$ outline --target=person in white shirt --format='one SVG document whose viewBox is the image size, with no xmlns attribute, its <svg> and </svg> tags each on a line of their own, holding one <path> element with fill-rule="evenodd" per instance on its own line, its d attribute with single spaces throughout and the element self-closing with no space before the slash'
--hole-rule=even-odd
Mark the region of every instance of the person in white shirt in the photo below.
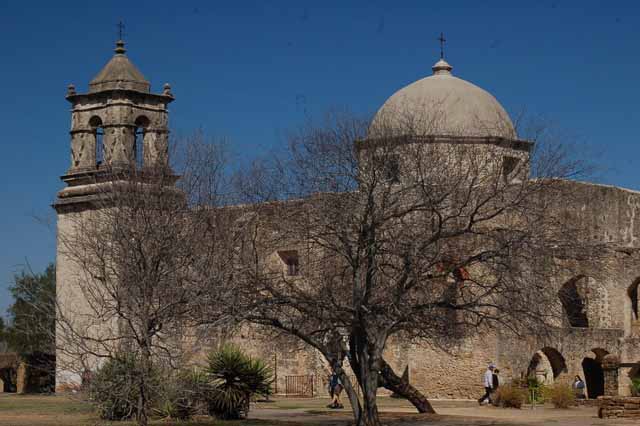
<svg viewBox="0 0 640 426">
<path fill-rule="evenodd" d="M 484 374 L 483 381 L 483 385 L 485 389 L 485 393 L 478 401 L 479 405 L 482 405 L 486 401 L 491 404 L 491 394 L 493 386 L 493 371 L 496 367 L 492 362 L 488 367 L 487 371 Z"/>
</svg>

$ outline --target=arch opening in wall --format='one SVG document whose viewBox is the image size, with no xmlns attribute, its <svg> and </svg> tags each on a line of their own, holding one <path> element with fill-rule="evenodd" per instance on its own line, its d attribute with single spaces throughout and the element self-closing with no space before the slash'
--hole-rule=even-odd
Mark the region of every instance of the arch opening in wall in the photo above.
<svg viewBox="0 0 640 426">
<path fill-rule="evenodd" d="M 141 169 L 144 167 L 144 151 L 145 147 L 144 141 L 147 130 L 149 126 L 150 122 L 148 118 L 144 116 L 139 116 L 135 121 L 134 144 L 133 153 L 134 157 L 134 161 L 136 168 Z"/>
<path fill-rule="evenodd" d="M 628 296 L 631 302 L 631 309 L 632 318 L 635 322 L 640 319 L 639 312 L 639 299 L 640 281 L 640 277 L 628 288 Z"/>
<path fill-rule="evenodd" d="M 4 393 L 15 393 L 17 389 L 16 385 L 16 381 L 17 373 L 15 368 L 10 368 L 0 368 L 0 380 L 2 380 L 2 387 L 0 391 Z"/>
<path fill-rule="evenodd" d="M 540 383 L 547 384 L 553 384 L 560 376 L 568 371 L 566 361 L 560 352 L 554 348 L 550 347 L 545 347 L 535 353 L 532 358 L 528 367 L 527 376 L 531 378 L 535 377 Z"/>
<path fill-rule="evenodd" d="M 600 362 L 592 358 L 584 358 L 582 362 L 582 367 L 586 385 L 586 394 L 588 399 L 597 399 L 598 396 L 604 395 L 604 373 Z"/>
<path fill-rule="evenodd" d="M 591 352 L 596 356 L 588 356 L 583 359 L 582 366 L 586 387 L 586 394 L 589 399 L 595 399 L 599 396 L 604 395 L 604 372 L 602 368 L 602 362 L 605 356 L 609 354 L 609 352 L 602 348 L 594 348 Z"/>
<path fill-rule="evenodd" d="M 607 350 L 600 348 L 595 348 L 591 350 L 595 355 L 595 360 L 601 363 L 606 355 L 610 354 L 609 353 Z"/>
<path fill-rule="evenodd" d="M 94 139 L 95 151 L 96 167 L 100 167 L 104 162 L 105 158 L 104 151 L 105 151 L 103 139 L 104 139 L 104 132 L 102 120 L 97 116 L 93 116 L 89 121 L 89 125 L 92 129 Z"/>
<path fill-rule="evenodd" d="M 589 323 L 586 310 L 586 305 L 585 300 L 580 293 L 578 285 L 587 278 L 583 276 L 578 276 L 565 283 L 558 292 L 558 296 L 561 302 L 568 322 L 571 327 L 584 328 L 589 328 Z"/>
<path fill-rule="evenodd" d="M 640 362 L 637 362 L 630 370 L 628 374 L 628 377 L 632 380 L 636 379 L 639 380 L 640 380 Z"/>
</svg>

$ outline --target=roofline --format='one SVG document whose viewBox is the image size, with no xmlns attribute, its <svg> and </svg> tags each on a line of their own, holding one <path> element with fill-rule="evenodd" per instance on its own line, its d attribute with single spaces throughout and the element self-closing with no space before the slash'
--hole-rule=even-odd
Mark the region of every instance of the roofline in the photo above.
<svg viewBox="0 0 640 426">
<path fill-rule="evenodd" d="M 486 144 L 510 148 L 521 151 L 530 152 L 535 144 L 534 142 L 526 140 L 505 138 L 496 136 L 463 136 L 441 135 L 418 136 L 414 135 L 403 135 L 399 136 L 394 136 L 379 138 L 368 138 L 354 141 L 357 150 L 367 148 L 380 146 L 389 143 L 392 145 L 400 145 L 418 143 L 447 144 L 480 145 L 486 145 Z"/>
<path fill-rule="evenodd" d="M 621 191 L 626 193 L 635 195 L 640 196 L 640 190 L 607 184 L 579 180 L 565 179 L 560 178 L 561 181 L 576 184 L 587 186 L 597 187 L 607 189 Z"/>
</svg>

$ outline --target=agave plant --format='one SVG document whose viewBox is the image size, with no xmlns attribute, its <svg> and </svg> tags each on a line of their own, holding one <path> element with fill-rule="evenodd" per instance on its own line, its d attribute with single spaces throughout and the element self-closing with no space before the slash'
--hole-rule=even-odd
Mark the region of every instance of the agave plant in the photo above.
<svg viewBox="0 0 640 426">
<path fill-rule="evenodd" d="M 255 395 L 261 395 L 266 396 L 271 394 L 272 373 L 270 368 L 261 360 L 252 358 L 243 353 L 240 349 L 232 345 L 225 345 L 219 350 L 209 355 L 206 371 L 208 378 L 208 386 L 205 397 L 208 405 L 209 414 L 221 419 L 240 419 L 248 413 L 250 400 Z"/>
</svg>

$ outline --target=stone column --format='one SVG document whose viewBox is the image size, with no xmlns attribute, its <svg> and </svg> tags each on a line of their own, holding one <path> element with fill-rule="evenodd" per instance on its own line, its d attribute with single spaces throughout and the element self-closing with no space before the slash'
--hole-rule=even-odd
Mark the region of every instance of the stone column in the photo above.
<svg viewBox="0 0 640 426">
<path fill-rule="evenodd" d="M 602 363 L 602 367 L 604 375 L 604 396 L 618 396 L 618 378 L 620 362 L 617 356 L 612 354 L 604 356 Z"/>
<path fill-rule="evenodd" d="M 22 394 L 26 393 L 27 389 L 27 382 L 28 376 L 27 378 L 28 371 L 27 367 L 23 360 L 19 362 L 16 374 L 16 391 L 18 394 Z"/>
</svg>

